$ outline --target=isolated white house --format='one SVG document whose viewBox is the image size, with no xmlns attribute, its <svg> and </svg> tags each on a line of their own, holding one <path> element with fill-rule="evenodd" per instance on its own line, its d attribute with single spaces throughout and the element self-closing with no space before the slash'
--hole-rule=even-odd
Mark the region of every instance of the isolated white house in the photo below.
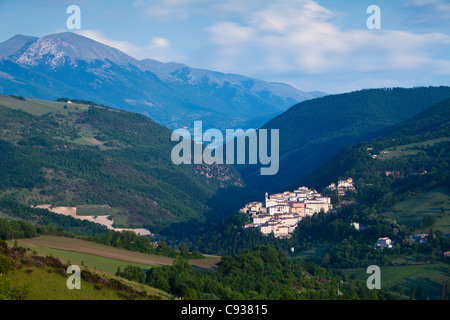
<svg viewBox="0 0 450 320">
<path fill-rule="evenodd" d="M 376 249 L 380 249 L 382 250 L 385 248 L 394 248 L 392 240 L 388 237 L 384 237 L 382 238 L 377 239 L 377 241 L 374 246 L 375 246 Z"/>
</svg>

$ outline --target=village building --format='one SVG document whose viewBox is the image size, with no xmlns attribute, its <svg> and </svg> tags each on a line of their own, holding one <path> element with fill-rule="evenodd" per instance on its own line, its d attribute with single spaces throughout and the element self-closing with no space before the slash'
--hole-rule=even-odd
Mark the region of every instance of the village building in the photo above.
<svg viewBox="0 0 450 320">
<path fill-rule="evenodd" d="M 358 222 L 354 222 L 350 224 L 358 231 L 361 231 L 366 229 L 367 227 L 363 225 Z"/>
<path fill-rule="evenodd" d="M 267 212 L 265 207 L 264 209 L 264 207 L 262 202 L 250 202 L 243 208 L 239 211 L 249 214 L 254 213 L 264 212 L 263 213 Z"/>
<path fill-rule="evenodd" d="M 253 222 L 244 227 L 257 227 L 264 235 L 272 234 L 276 237 L 283 238 L 289 238 L 296 228 L 299 221 L 306 216 L 311 216 L 316 213 L 322 212 L 327 213 L 332 209 L 331 198 L 323 196 L 315 190 L 311 190 L 305 187 L 301 187 L 291 192 L 287 191 L 282 193 L 273 194 L 269 195 L 266 191 L 264 202 L 250 202 L 239 211 L 249 214 Z"/>
<path fill-rule="evenodd" d="M 394 246 L 392 240 L 388 237 L 385 237 L 377 239 L 377 241 L 374 246 L 376 248 L 374 249 L 378 249 L 382 251 L 384 250 L 382 249 L 389 248 L 394 248 Z"/>
<path fill-rule="evenodd" d="M 270 215 L 281 214 L 289 213 L 290 211 L 290 207 L 287 203 L 285 204 L 278 204 L 270 207 L 266 209 Z"/>
<path fill-rule="evenodd" d="M 341 196 L 345 196 L 348 191 L 352 191 L 356 192 L 356 188 L 354 186 L 353 179 L 351 178 L 349 178 L 345 180 L 339 180 L 337 185 L 337 187 L 335 183 L 331 183 L 327 188 L 331 190 L 337 190 L 340 197 Z"/>
<path fill-rule="evenodd" d="M 413 234 L 412 237 L 414 242 L 416 243 L 423 244 L 427 242 L 429 235 L 427 233 L 423 233 L 421 234 Z"/>
<path fill-rule="evenodd" d="M 292 202 L 289 202 L 290 209 L 290 213 L 297 214 L 300 216 L 304 217 L 305 215 L 305 210 L 306 206 L 304 202 L 296 202 L 290 201 Z"/>
</svg>

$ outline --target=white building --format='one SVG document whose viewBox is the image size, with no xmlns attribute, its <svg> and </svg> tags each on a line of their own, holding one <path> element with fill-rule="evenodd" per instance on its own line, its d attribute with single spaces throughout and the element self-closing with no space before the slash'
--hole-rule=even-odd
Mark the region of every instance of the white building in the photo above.
<svg viewBox="0 0 450 320">
<path fill-rule="evenodd" d="M 348 180 L 342 180 L 338 181 L 338 188 L 352 188 L 354 187 L 353 183 L 353 179 L 351 178 L 346 179 Z"/>
<path fill-rule="evenodd" d="M 304 217 L 308 215 L 310 216 L 321 211 L 327 212 L 332 209 L 331 200 L 329 197 L 324 197 L 315 190 L 311 190 L 305 187 L 301 187 L 292 192 L 286 192 L 269 195 L 266 191 L 264 202 L 252 202 L 246 205 L 241 211 L 251 214 L 253 222 L 245 227 L 258 227 L 262 233 L 267 234 L 273 233 L 277 237 L 290 237 L 290 235 L 295 229 L 299 221 Z M 268 214 L 260 214 L 265 211 Z"/>
<path fill-rule="evenodd" d="M 263 224 L 270 220 L 272 217 L 271 215 L 267 214 L 262 214 L 260 215 L 255 215 L 253 218 L 253 223 L 258 225 L 259 224 Z"/>
<path fill-rule="evenodd" d="M 249 203 L 243 208 L 239 211 L 246 213 L 253 213 L 262 212 L 266 212 L 266 207 L 265 209 L 262 202 L 252 202 L 250 203 Z"/>
<path fill-rule="evenodd" d="M 290 212 L 290 206 L 286 204 L 278 205 L 276 205 L 268 208 L 268 212 L 270 215 L 281 214 L 285 214 Z"/>
<path fill-rule="evenodd" d="M 374 246 L 375 246 L 376 249 L 384 250 L 382 249 L 386 248 L 394 248 L 392 240 L 388 237 L 384 237 L 382 238 L 377 239 L 377 241 Z"/>
<path fill-rule="evenodd" d="M 313 214 L 316 213 L 318 213 L 322 211 L 326 213 L 332 209 L 332 205 L 329 202 L 329 199 L 331 198 L 327 198 L 328 200 L 305 200 L 305 209 L 309 209 Z"/>
<path fill-rule="evenodd" d="M 366 229 L 366 226 L 363 225 L 358 222 L 354 222 L 350 224 L 358 231 L 362 231 Z"/>
</svg>

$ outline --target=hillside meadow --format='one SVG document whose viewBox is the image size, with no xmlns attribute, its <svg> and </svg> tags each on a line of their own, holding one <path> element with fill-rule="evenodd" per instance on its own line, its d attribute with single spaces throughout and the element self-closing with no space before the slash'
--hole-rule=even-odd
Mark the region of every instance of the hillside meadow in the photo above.
<svg viewBox="0 0 450 320">
<path fill-rule="evenodd" d="M 117 248 L 79 239 L 53 236 L 40 236 L 40 237 L 28 239 L 17 239 L 19 245 L 30 248 L 40 254 L 46 255 L 50 254 L 64 261 L 69 261 L 74 264 L 82 263 L 86 266 L 114 274 L 119 266 L 122 268 L 128 265 L 138 266 L 145 270 L 147 270 L 154 266 L 172 265 L 175 259 L 160 255 L 149 254 Z M 216 256 L 212 256 L 204 259 L 193 259 L 189 260 L 190 264 L 197 267 L 207 269 L 215 269 L 217 264 L 221 259 Z"/>
</svg>

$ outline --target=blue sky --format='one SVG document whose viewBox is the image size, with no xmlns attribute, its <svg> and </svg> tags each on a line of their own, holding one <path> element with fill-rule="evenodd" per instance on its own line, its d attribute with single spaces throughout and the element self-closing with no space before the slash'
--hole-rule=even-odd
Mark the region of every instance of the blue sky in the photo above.
<svg viewBox="0 0 450 320">
<path fill-rule="evenodd" d="M 50 0 L 44 1 L 0 0 L 0 41 L 4 41 L 17 34 L 31 35 L 40 37 L 48 34 L 67 31 L 66 21 L 69 16 L 66 12 L 68 6 L 74 4 L 81 8 L 81 29 L 76 32 L 115 47 L 138 59 L 151 58 L 165 62 L 176 61 L 194 67 L 220 71 L 227 73 L 236 73 L 271 81 L 288 83 L 304 91 L 322 90 L 333 94 L 366 88 L 399 86 L 404 87 L 436 85 L 450 85 L 450 0 L 350 0 L 346 1 L 328 0 L 143 0 L 97 0 L 93 1 L 77 0 Z M 365 12 L 370 5 L 378 5 L 381 10 L 381 30 L 369 30 L 365 24 L 370 15 Z"/>
</svg>

